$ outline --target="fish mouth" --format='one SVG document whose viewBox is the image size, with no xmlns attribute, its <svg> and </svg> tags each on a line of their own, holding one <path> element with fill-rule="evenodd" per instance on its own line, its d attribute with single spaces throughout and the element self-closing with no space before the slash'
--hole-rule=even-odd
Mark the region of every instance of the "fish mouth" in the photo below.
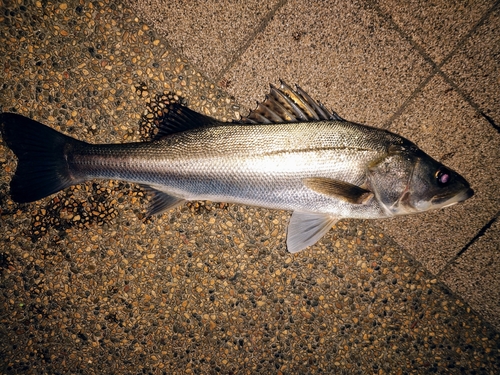
<svg viewBox="0 0 500 375">
<path fill-rule="evenodd" d="M 473 189 L 469 188 L 466 190 L 464 190 L 457 194 L 450 196 L 450 194 L 434 196 L 431 200 L 432 205 L 437 208 L 442 208 L 451 206 L 464 201 L 472 197 L 474 193 Z"/>
<path fill-rule="evenodd" d="M 473 189 L 469 188 L 466 192 L 465 194 L 465 198 L 462 200 L 466 200 L 470 198 L 474 195 L 474 193 Z"/>
</svg>

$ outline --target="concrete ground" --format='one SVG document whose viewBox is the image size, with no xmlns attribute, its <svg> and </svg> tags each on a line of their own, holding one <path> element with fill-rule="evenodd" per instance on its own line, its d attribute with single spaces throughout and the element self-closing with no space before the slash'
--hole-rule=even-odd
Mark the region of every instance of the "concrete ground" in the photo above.
<svg viewBox="0 0 500 375">
<path fill-rule="evenodd" d="M 382 221 L 341 220 L 318 244 L 294 256 L 285 250 L 285 232 L 290 213 L 214 202 L 191 202 L 159 217 L 146 218 L 147 194 L 137 186 L 113 181 L 87 182 L 32 204 L 15 204 L 9 197 L 9 185 L 17 160 L 4 142 L 0 143 L 0 366 L 1 373 L 123 373 L 269 374 L 343 373 L 347 374 L 438 373 L 500 374 L 500 258 L 499 254 L 500 98 L 500 1 L 449 2 L 341 1 L 310 2 L 290 1 L 166 1 L 80 2 L 5 2 L 0 4 L 0 111 L 16 111 L 84 141 L 99 143 L 140 141 L 160 101 L 182 98 L 190 108 L 226 121 L 245 115 L 279 78 L 298 85 L 346 119 L 392 130 L 414 141 L 420 148 L 465 176 L 477 194 L 465 203 L 434 212 Z"/>
</svg>

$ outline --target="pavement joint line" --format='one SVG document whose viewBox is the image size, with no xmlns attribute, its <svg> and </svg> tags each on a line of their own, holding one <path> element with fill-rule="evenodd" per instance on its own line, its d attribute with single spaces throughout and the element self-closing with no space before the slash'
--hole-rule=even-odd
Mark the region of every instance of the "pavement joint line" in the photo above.
<svg viewBox="0 0 500 375">
<path fill-rule="evenodd" d="M 432 278 L 435 278 L 436 275 L 432 273 L 429 269 L 422 264 L 422 262 L 409 252 L 407 248 L 390 235 L 385 232 L 383 225 L 376 221 L 370 224 L 375 228 L 382 233 L 394 243 L 405 257 L 413 262 L 415 268 L 420 270 L 424 270 L 427 274 L 432 275 Z"/>
<path fill-rule="evenodd" d="M 483 15 L 469 31 L 468 33 L 461 38 L 453 49 L 437 66 L 438 73 L 446 82 L 449 85 L 482 117 L 500 134 L 500 125 L 495 123 L 495 122 L 491 117 L 484 113 L 478 104 L 464 91 L 457 85 L 453 79 L 443 72 L 441 68 L 452 59 L 452 58 L 457 52 L 487 20 L 491 15 L 500 5 L 500 0 L 497 0 L 495 4 L 489 9 Z"/>
<path fill-rule="evenodd" d="M 500 125 L 495 123 L 495 122 L 491 117 L 484 113 L 484 112 L 475 101 L 471 98 L 469 94 L 468 94 L 459 87 L 452 78 L 451 78 L 445 73 L 439 69 L 437 73 L 443 78 L 445 82 L 455 90 L 462 98 L 468 104 L 473 108 L 475 112 L 485 119 L 499 134 L 500 132 Z"/>
<path fill-rule="evenodd" d="M 419 44 L 414 41 L 412 37 L 405 32 L 393 19 L 391 15 L 384 12 L 374 0 L 370 0 L 369 2 L 377 14 L 387 22 L 393 30 L 394 30 L 399 34 L 401 38 L 409 43 L 431 67 L 431 71 L 428 77 L 423 80 L 417 87 L 404 101 L 401 105 L 383 125 L 382 128 L 389 128 L 390 124 L 396 120 L 404 111 L 417 95 L 421 93 L 426 84 L 434 77 L 439 70 L 438 65 L 425 51 Z"/>
<path fill-rule="evenodd" d="M 388 120 L 386 120 L 382 126 L 383 128 L 388 129 L 393 122 L 402 115 L 405 110 L 416 97 L 422 92 L 424 88 L 429 82 L 439 71 L 433 69 L 433 70 L 417 87 L 404 101 L 401 105 Z"/>
<path fill-rule="evenodd" d="M 218 82 L 223 79 L 224 75 L 231 69 L 255 40 L 256 38 L 267 26 L 278 11 L 280 9 L 289 1 L 287 0 L 280 0 L 267 14 L 261 21 L 256 28 L 254 28 L 252 32 L 249 36 L 245 42 L 237 51 L 233 53 L 233 57 L 219 72 L 214 79 L 215 82 Z"/>
<path fill-rule="evenodd" d="M 443 59 L 437 66 L 439 69 L 449 61 L 456 53 L 477 30 L 477 29 L 483 25 L 500 4 L 500 0 L 497 1 L 491 8 L 484 12 L 483 16 L 479 19 L 476 23 L 456 44 L 452 51 L 446 55 Z"/>
<path fill-rule="evenodd" d="M 492 118 L 485 114 L 474 100 L 455 83 L 455 81 L 442 71 L 441 67 L 445 65 L 469 39 L 488 19 L 500 4 L 500 0 L 498 0 L 489 10 L 485 11 L 483 15 L 477 23 L 470 29 L 468 33 L 461 38 L 453 50 L 438 64 L 425 52 L 421 46 L 417 43 L 394 22 L 391 16 L 383 12 L 377 4 L 372 3 L 375 10 L 399 33 L 401 37 L 409 42 L 432 68 L 431 72 L 405 100 L 392 116 L 383 124 L 383 128 L 388 128 L 392 122 L 396 120 L 404 111 L 417 95 L 419 95 L 430 80 L 437 74 L 441 76 L 449 86 L 451 86 L 462 98 L 498 132 L 500 133 L 500 126 L 495 123 Z M 482 227 L 474 237 L 435 275 L 439 280 L 443 273 L 463 255 L 470 247 L 475 242 L 486 233 L 486 232 L 497 219 L 500 213 L 497 213 L 486 225 Z"/>
<path fill-rule="evenodd" d="M 424 59 L 432 67 L 432 71 L 428 77 L 416 88 L 394 113 L 383 125 L 384 128 L 388 128 L 392 122 L 396 120 L 401 115 L 412 100 L 422 91 L 424 87 L 437 73 L 480 115 L 500 134 L 500 126 L 495 123 L 492 118 L 485 114 L 470 96 L 460 89 L 456 83 L 444 73 L 441 69 L 456 53 L 477 30 L 477 29 L 483 25 L 500 4 L 500 0 L 497 0 L 491 8 L 485 11 L 483 15 L 476 23 L 457 43 L 455 47 L 440 63 L 436 63 L 414 39 L 397 25 L 390 15 L 384 12 L 375 2 L 371 1 L 374 10 L 391 25 L 392 28 L 399 33 L 401 37 L 409 43 Z"/>
<path fill-rule="evenodd" d="M 403 255 L 412 262 L 415 269 L 421 269 L 428 275 L 430 279 L 436 279 L 437 281 L 436 287 L 447 290 L 447 294 L 454 297 L 455 299 L 459 299 L 462 303 L 476 313 L 481 318 L 484 323 L 491 327 L 491 330 L 496 331 L 489 321 L 484 318 L 480 311 L 470 305 L 469 301 L 463 297 L 460 293 L 452 290 L 443 279 L 442 276 L 446 269 L 450 266 L 475 242 L 489 229 L 500 216 L 500 210 L 478 233 L 469 243 L 465 245 L 463 249 L 458 253 L 436 274 L 432 272 L 410 253 L 408 251 L 405 246 L 398 242 L 391 236 L 386 234 L 386 235 L 399 249 Z M 373 222 L 373 227 L 378 229 L 381 233 L 385 233 L 383 226 Z"/>
<path fill-rule="evenodd" d="M 418 86 L 394 113 L 383 125 L 384 128 L 388 128 L 392 122 L 396 120 L 404 111 L 409 104 L 423 89 L 426 84 L 438 73 L 445 81 L 449 85 L 481 116 L 500 134 L 500 125 L 496 124 L 492 118 L 484 113 L 476 102 L 465 92 L 449 77 L 444 73 L 441 69 L 456 53 L 477 30 L 480 27 L 484 24 L 500 4 L 500 0 L 497 0 L 491 8 L 485 11 L 483 15 L 476 23 L 457 43 L 455 47 L 440 63 L 436 63 L 425 51 L 420 45 L 416 42 L 396 24 L 390 15 L 382 11 L 378 5 L 372 2 L 373 7 L 379 14 L 383 18 L 399 33 L 401 37 L 410 43 L 413 48 L 423 57 L 425 61 L 431 65 L 432 71 L 428 77 Z"/>
<path fill-rule="evenodd" d="M 165 45 L 165 49 L 169 50 L 180 58 L 187 61 L 205 80 L 212 83 L 216 86 L 217 80 L 212 79 L 210 75 L 206 73 L 206 70 L 202 67 L 193 62 L 191 58 L 184 53 L 183 48 L 175 47 L 171 44 L 167 36 L 160 32 L 156 30 L 153 24 L 139 14 L 137 14 L 137 18 L 138 18 L 141 25 L 145 25 L 151 28 L 154 32 L 155 38 L 161 41 Z M 122 2 L 122 6 L 130 11 L 135 12 L 135 8 L 131 7 L 128 2 Z M 36 100 L 36 92 L 34 92 L 34 96 Z M 227 90 L 223 90 L 226 94 L 227 94 Z"/>
<path fill-rule="evenodd" d="M 440 278 L 445 271 L 450 267 L 478 240 L 483 236 L 496 221 L 500 215 L 500 210 L 489 222 L 485 224 L 471 240 L 453 257 L 449 260 L 446 264 L 438 273 L 436 277 Z"/>
</svg>

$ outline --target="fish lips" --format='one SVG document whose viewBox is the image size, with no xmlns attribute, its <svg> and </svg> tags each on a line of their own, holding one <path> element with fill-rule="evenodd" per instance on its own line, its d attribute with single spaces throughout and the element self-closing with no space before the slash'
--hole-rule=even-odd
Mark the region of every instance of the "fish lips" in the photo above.
<svg viewBox="0 0 500 375">
<path fill-rule="evenodd" d="M 468 189 L 461 192 L 457 194 L 451 194 L 437 195 L 432 198 L 431 201 L 432 206 L 436 206 L 440 208 L 448 207 L 453 205 L 464 201 L 470 198 L 475 194 L 472 188 L 468 188 Z"/>
</svg>

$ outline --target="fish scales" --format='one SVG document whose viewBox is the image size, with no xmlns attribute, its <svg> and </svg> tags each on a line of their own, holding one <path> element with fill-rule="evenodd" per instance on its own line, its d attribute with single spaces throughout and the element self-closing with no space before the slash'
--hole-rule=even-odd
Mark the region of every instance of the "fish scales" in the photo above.
<svg viewBox="0 0 500 375">
<path fill-rule="evenodd" d="M 238 124 L 223 123 L 177 104 L 169 104 L 162 115 L 157 116 L 158 133 L 151 142 L 95 145 L 71 138 L 29 118 L 13 113 L 0 113 L 0 124 L 4 140 L 18 158 L 18 165 L 10 185 L 11 198 L 18 203 L 36 201 L 74 184 L 94 179 L 115 179 L 142 184 L 151 194 L 150 214 L 159 214 L 187 200 L 207 200 L 250 205 L 293 211 L 287 230 L 287 249 L 296 252 L 315 244 L 339 218 L 377 219 L 420 212 L 447 207 L 469 199 L 474 194 L 467 181 L 457 173 L 432 158 L 407 139 L 388 131 L 346 121 L 314 100 L 299 87 L 295 91 L 281 81 L 280 89 L 271 85 L 271 92 L 261 104 Z"/>
<path fill-rule="evenodd" d="M 399 139 L 386 131 L 362 126 L 348 122 L 337 121 L 264 125 L 221 125 L 187 133 L 177 133 L 154 142 L 129 144 L 127 149 L 123 149 L 123 145 L 86 145 L 71 152 L 71 169 L 80 175 L 82 179 L 99 178 L 119 179 L 151 186 L 163 191 L 168 191 L 186 200 L 206 200 L 242 203 L 277 209 L 331 212 L 332 204 L 338 205 L 338 201 L 305 188 L 302 183 L 302 178 L 322 176 L 339 179 L 354 184 L 362 184 L 365 172 L 363 167 L 375 161 L 387 152 L 387 145 Z M 346 210 L 360 209 L 359 217 L 365 217 L 370 214 L 368 208 L 374 209 L 373 215 L 380 215 L 380 208 L 355 205 L 342 202 L 344 207 L 338 207 L 339 215 Z M 359 141 L 360 133 L 370 134 Z"/>
</svg>

